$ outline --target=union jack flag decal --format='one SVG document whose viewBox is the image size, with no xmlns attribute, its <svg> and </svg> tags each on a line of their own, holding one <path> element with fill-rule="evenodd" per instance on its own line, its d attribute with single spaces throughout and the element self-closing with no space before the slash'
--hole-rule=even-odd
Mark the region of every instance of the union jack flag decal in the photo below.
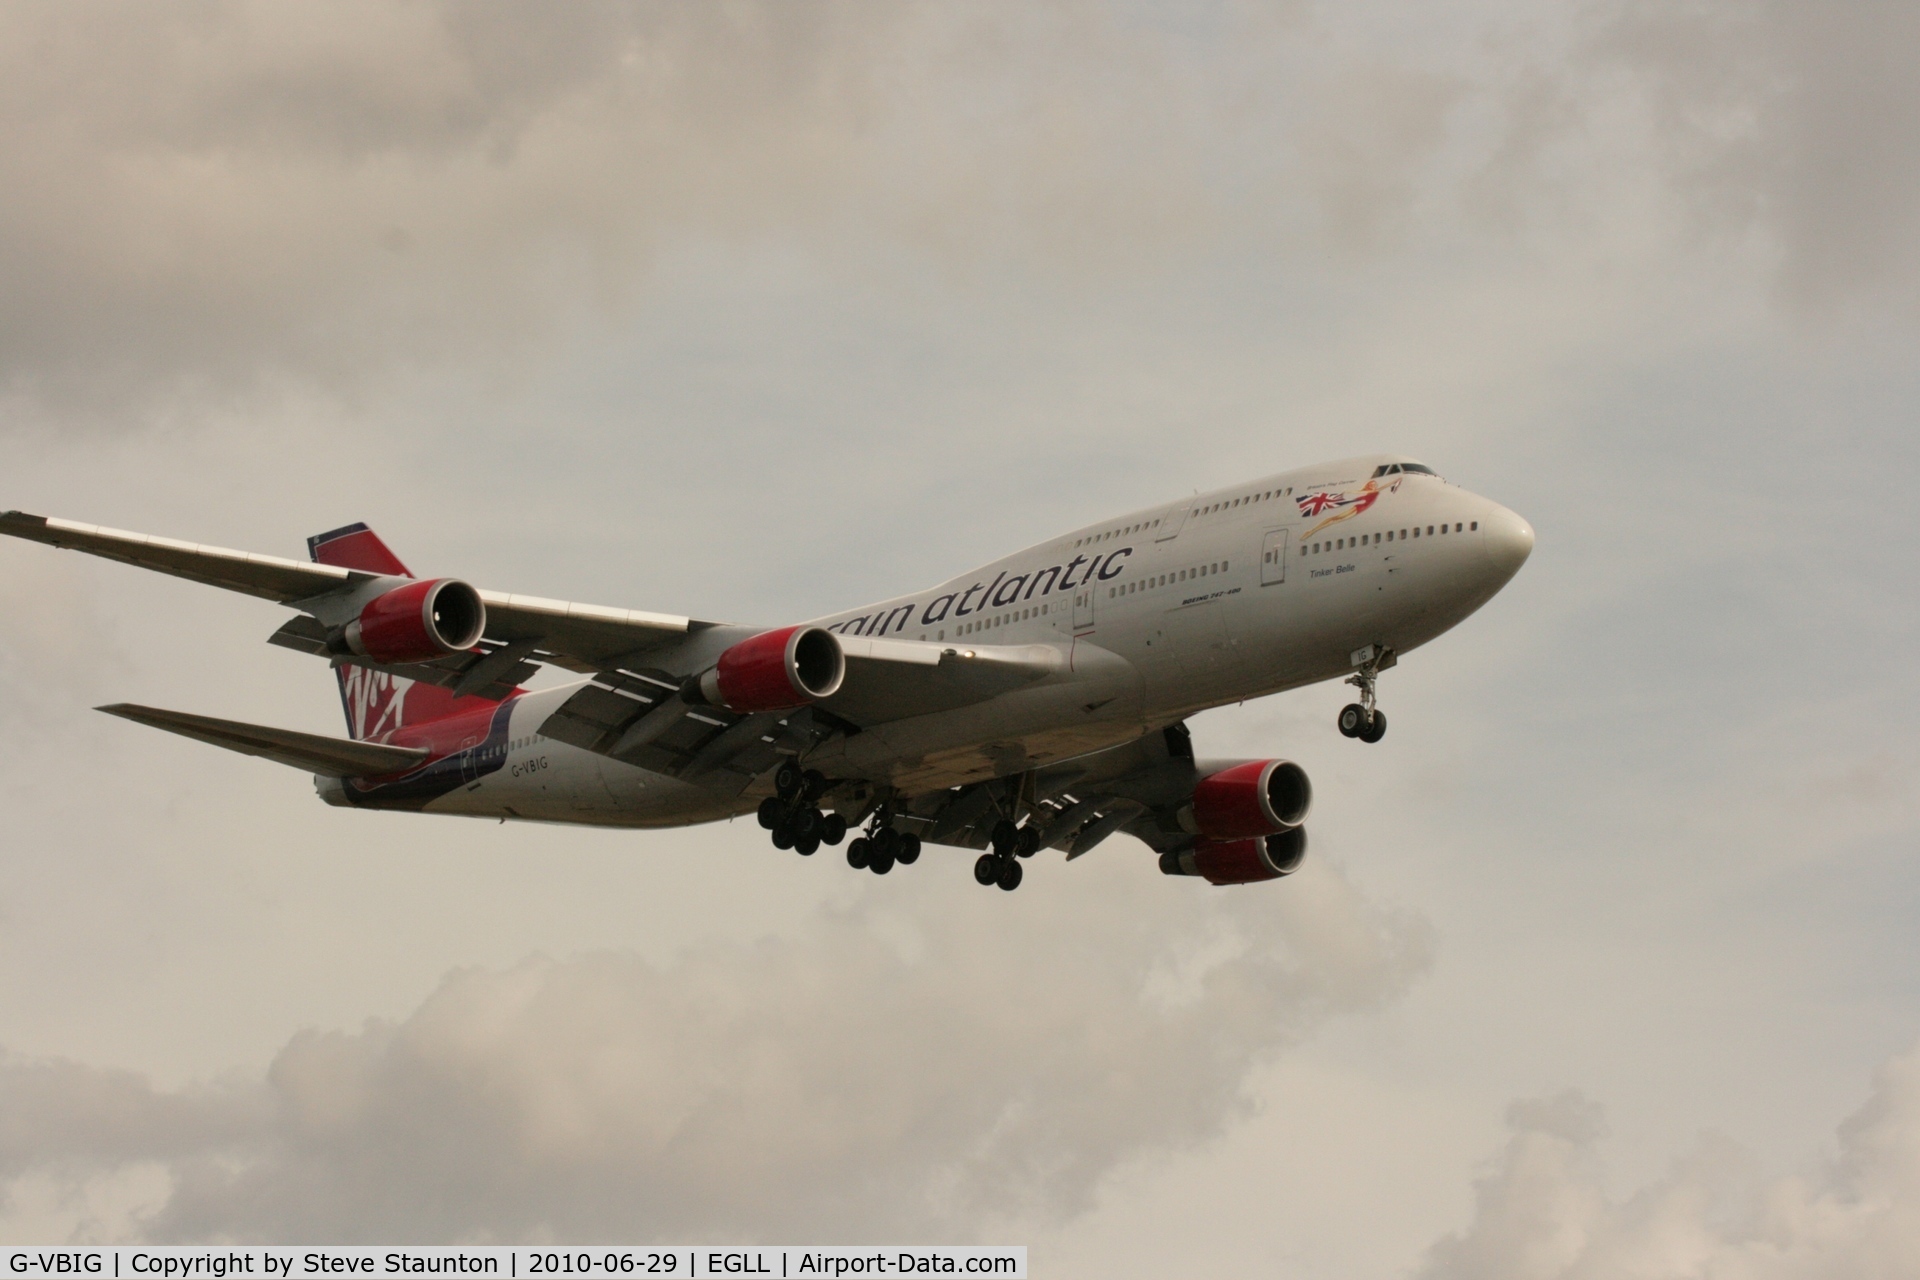
<svg viewBox="0 0 1920 1280">
<path fill-rule="evenodd" d="M 1333 494 L 1322 491 L 1296 498 L 1302 516 L 1317 516 L 1330 509 L 1350 505 L 1355 499 L 1343 494 Z"/>
<path fill-rule="evenodd" d="M 1370 480 L 1355 494 L 1318 491 L 1295 498 L 1303 517 L 1326 516 L 1321 521 L 1301 536 L 1309 537 L 1330 525 L 1365 512 L 1384 494 L 1396 491 L 1400 482 L 1397 478 L 1383 490 L 1375 480 Z"/>
</svg>

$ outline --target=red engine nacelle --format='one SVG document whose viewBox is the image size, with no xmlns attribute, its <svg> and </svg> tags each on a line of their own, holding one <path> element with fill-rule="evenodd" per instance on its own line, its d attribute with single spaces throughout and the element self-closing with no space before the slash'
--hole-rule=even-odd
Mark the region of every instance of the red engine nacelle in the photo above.
<svg viewBox="0 0 1920 1280">
<path fill-rule="evenodd" d="M 1162 872 L 1171 875 L 1198 875 L 1215 885 L 1234 885 L 1267 881 L 1290 874 L 1300 866 L 1306 851 L 1306 830 L 1302 827 L 1295 828 L 1263 837 L 1230 841 L 1201 840 L 1189 851 L 1164 853 L 1159 861 Z"/>
<path fill-rule="evenodd" d="M 418 581 L 389 591 L 371 601 L 338 637 L 349 652 L 383 663 L 409 663 L 427 661 L 449 653 L 473 649 L 485 632 L 486 612 L 477 590 L 455 578 Z"/>
<path fill-rule="evenodd" d="M 1288 760 L 1247 761 L 1205 777 L 1194 787 L 1191 829 L 1213 841 L 1232 840 L 1261 836 L 1296 828 L 1304 821 L 1311 804 L 1311 787 L 1304 769 Z"/>
<path fill-rule="evenodd" d="M 796 626 L 765 632 L 733 645 L 721 654 L 715 667 L 700 678 L 699 689 L 703 698 L 736 712 L 749 713 L 791 710 L 831 696 L 838 690 L 845 676 L 845 656 L 835 636 L 821 628 Z"/>
</svg>

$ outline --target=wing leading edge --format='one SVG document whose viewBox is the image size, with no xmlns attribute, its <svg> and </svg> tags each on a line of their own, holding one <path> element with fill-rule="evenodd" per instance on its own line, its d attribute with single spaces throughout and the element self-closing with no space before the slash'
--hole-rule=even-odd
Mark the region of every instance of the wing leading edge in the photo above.
<svg viewBox="0 0 1920 1280">
<path fill-rule="evenodd" d="M 309 612 L 326 598 L 348 594 L 381 580 L 381 575 L 326 564 L 303 562 L 13 511 L 0 513 L 0 533 L 90 554 L 270 600 Z M 713 624 L 678 616 L 490 591 L 479 592 L 487 612 L 486 638 L 503 646 L 520 645 L 518 652 L 579 672 L 598 671 L 636 653 L 667 644 Z"/>
</svg>

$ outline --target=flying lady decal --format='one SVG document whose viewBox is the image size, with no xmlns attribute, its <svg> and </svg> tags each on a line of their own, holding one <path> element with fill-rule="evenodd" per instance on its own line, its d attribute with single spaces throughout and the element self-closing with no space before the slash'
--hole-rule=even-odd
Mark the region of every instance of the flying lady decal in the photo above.
<svg viewBox="0 0 1920 1280">
<path fill-rule="evenodd" d="M 1303 517 L 1327 516 L 1300 536 L 1306 539 L 1332 525 L 1351 518 L 1366 511 L 1385 494 L 1397 491 L 1401 483 L 1398 478 L 1382 488 L 1377 480 L 1370 480 L 1357 492 L 1351 493 L 1317 490 L 1295 498 Z"/>
</svg>

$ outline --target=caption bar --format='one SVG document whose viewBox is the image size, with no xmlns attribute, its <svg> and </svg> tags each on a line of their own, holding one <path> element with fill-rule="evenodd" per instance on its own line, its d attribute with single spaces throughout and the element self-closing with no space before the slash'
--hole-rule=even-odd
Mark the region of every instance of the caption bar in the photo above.
<svg viewBox="0 0 1920 1280">
<path fill-rule="evenodd" d="M 985 1276 L 1027 1280 L 1025 1246 L 977 1247 L 929 1246 L 735 1247 L 720 1246 L 531 1248 L 518 1246 L 400 1247 L 169 1246 L 84 1248 L 6 1249 L 6 1279 L 40 1280 L 211 1280 L 327 1277 L 348 1280 L 355 1276 L 455 1276 L 500 1277 L 504 1280 L 601 1280 L 608 1277 L 842 1278 L 846 1277 Z"/>
</svg>

